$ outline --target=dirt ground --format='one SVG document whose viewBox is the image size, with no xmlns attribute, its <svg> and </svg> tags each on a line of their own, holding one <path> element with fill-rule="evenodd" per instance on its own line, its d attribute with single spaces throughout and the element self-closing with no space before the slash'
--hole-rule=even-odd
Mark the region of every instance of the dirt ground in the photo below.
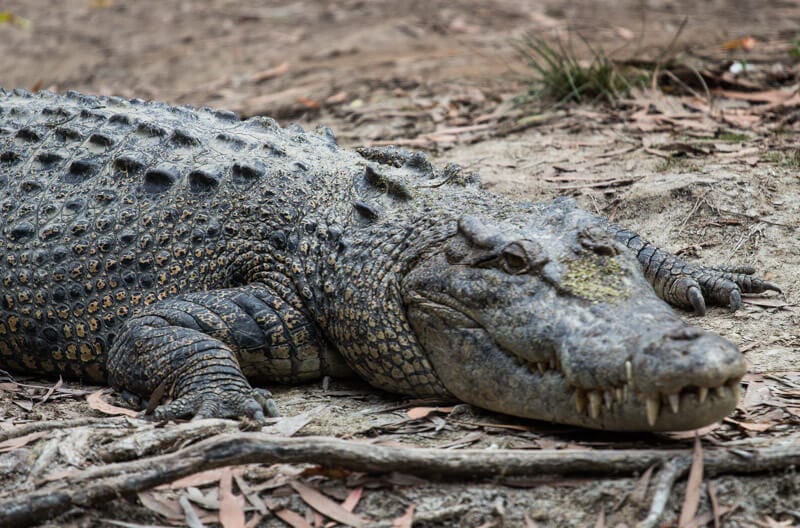
<svg viewBox="0 0 800 528">
<path fill-rule="evenodd" d="M 790 96 L 797 90 L 800 7 L 794 2 L 653 0 L 631 1 L 387 1 L 374 0 L 258 2 L 230 1 L 16 0 L 1 3 L 0 11 L 15 15 L 0 26 L 0 87 L 83 91 L 232 109 L 244 115 L 266 114 L 305 126 L 326 123 L 345 146 L 397 144 L 429 150 L 438 163 L 455 162 L 480 173 L 486 188 L 521 199 L 537 200 L 570 194 L 585 208 L 611 218 L 693 261 L 753 264 L 766 278 L 780 285 L 786 294 L 747 300 L 737 313 L 715 307 L 705 318 L 684 317 L 739 344 L 750 366 L 741 405 L 732 418 L 704 434 L 705 447 L 769 445 L 800 438 L 800 276 L 800 155 L 797 150 L 798 101 Z M 652 492 L 636 493 L 649 482 L 639 478 L 563 478 L 553 474 L 522 481 L 436 483 L 400 475 L 385 476 L 316 474 L 281 466 L 254 470 L 250 484 L 275 483 L 260 494 L 320 527 L 324 523 L 286 482 L 298 478 L 341 502 L 355 489 L 364 488 L 354 512 L 389 526 L 414 504 L 413 526 L 634 526 L 648 514 Z M 329 435 L 431 447 L 599 449 L 691 445 L 687 435 L 608 435 L 514 419 L 461 406 L 412 420 L 405 412 L 421 404 L 374 392 L 362 384 L 335 382 L 329 386 L 279 387 L 274 391 L 285 416 L 313 412 L 298 435 Z M 513 45 L 526 33 L 554 39 L 585 39 L 621 59 L 661 61 L 666 53 L 713 72 L 719 82 L 701 87 L 687 80 L 669 95 L 642 88 L 614 108 L 598 104 L 553 107 L 523 100 L 534 72 L 521 60 Z M 772 475 L 706 477 L 701 487 L 698 515 L 725 510 L 722 526 L 800 526 L 800 477 L 789 467 Z M 91 387 L 40 380 L 0 379 L 0 432 L 35 421 L 103 416 L 84 401 Z M 77 509 L 48 522 L 47 526 L 156 525 L 184 525 L 176 492 L 118 499 L 100 508 Z M 34 489 L 48 474 L 46 467 L 33 471 L 24 463 L 40 454 L 44 444 L 67 442 L 67 431 L 53 431 L 37 442 L 0 456 L 0 483 L 9 489 Z M 676 526 L 688 487 L 684 478 L 674 488 L 659 526 Z M 88 466 L 88 459 L 71 459 L 62 448 L 59 468 Z M 213 502 L 217 488 L 205 482 L 197 493 Z M 284 521 L 266 513 L 260 526 L 285 526 Z M 216 519 L 213 505 L 204 510 L 206 523 Z M 732 77 L 737 64 L 753 75 Z M 710 515 L 693 526 L 713 525 Z M 754 37 L 755 47 L 735 39 Z"/>
</svg>

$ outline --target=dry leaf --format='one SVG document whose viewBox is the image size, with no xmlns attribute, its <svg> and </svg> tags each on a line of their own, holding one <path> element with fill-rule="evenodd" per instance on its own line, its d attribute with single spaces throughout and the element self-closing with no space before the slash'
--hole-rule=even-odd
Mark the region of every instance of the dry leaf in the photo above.
<svg viewBox="0 0 800 528">
<path fill-rule="evenodd" d="M 90 394 L 85 398 L 91 408 L 107 415 L 123 415 L 135 418 L 138 416 L 138 412 L 133 410 L 116 406 L 103 400 L 104 395 L 111 392 L 111 389 L 101 389 Z"/>
<path fill-rule="evenodd" d="M 33 403 L 27 400 L 15 399 L 11 401 L 13 402 L 12 403 L 18 406 L 27 412 L 28 412 L 32 411 L 33 405 Z"/>
<path fill-rule="evenodd" d="M 154 489 L 180 489 L 190 487 L 200 487 L 211 483 L 218 482 L 222 476 L 223 471 L 227 468 L 223 468 L 221 469 L 216 469 L 203 471 L 181 478 L 170 483 L 159 485 Z"/>
<path fill-rule="evenodd" d="M 25 445 L 46 435 L 48 431 L 38 431 L 40 432 L 35 432 L 22 436 L 14 438 L 1 442 L 0 443 L 0 453 L 8 452 L 25 446 Z"/>
<path fill-rule="evenodd" d="M 219 497 L 220 505 L 219 514 L 220 522 L 224 528 L 245 528 L 244 498 L 240 496 L 235 496 L 232 491 L 232 472 L 230 467 L 224 469 L 219 482 Z"/>
<path fill-rule="evenodd" d="M 638 503 L 643 502 L 646 496 L 650 480 L 657 464 L 653 464 L 640 477 L 630 495 L 631 499 Z"/>
<path fill-rule="evenodd" d="M 365 525 L 366 520 L 363 518 L 350 512 L 334 501 L 313 488 L 299 482 L 291 482 L 290 485 L 310 507 L 328 517 L 342 524 L 359 528 Z"/>
<path fill-rule="evenodd" d="M 597 520 L 594 526 L 594 528 L 605 528 L 605 510 L 602 506 Z"/>
<path fill-rule="evenodd" d="M 302 516 L 295 512 L 286 508 L 285 508 L 272 512 L 279 518 L 294 528 L 313 528 Z"/>
<path fill-rule="evenodd" d="M 792 528 L 796 526 L 791 520 L 778 521 L 767 515 L 763 521 L 756 521 L 755 524 L 760 527 L 767 528 Z"/>
<path fill-rule="evenodd" d="M 780 308 L 788 306 L 788 303 L 784 300 L 779 298 L 773 297 L 743 297 L 742 300 L 744 303 L 757 306 L 771 308 Z"/>
<path fill-rule="evenodd" d="M 706 527 L 708 523 L 714 520 L 714 514 L 710 512 L 706 512 L 700 515 L 699 515 L 683 528 L 697 528 Z M 720 517 L 725 515 L 729 513 L 735 509 L 739 505 L 735 505 L 730 507 L 720 507 L 717 513 Z"/>
<path fill-rule="evenodd" d="M 187 497 L 183 494 L 179 499 L 179 503 L 184 513 L 185 517 L 184 521 L 189 528 L 201 528 L 203 525 L 200 520 L 199 516 Z"/>
<path fill-rule="evenodd" d="M 690 439 L 696 437 L 702 437 L 717 429 L 722 425 L 722 422 L 720 421 L 698 429 L 685 431 L 668 432 L 663 433 L 670 438 L 682 440 L 683 439 Z"/>
<path fill-rule="evenodd" d="M 484 438 L 486 435 L 486 431 L 474 431 L 454 441 L 438 446 L 441 449 L 450 449 L 466 447 Z M 538 448 L 538 445 L 532 444 L 531 448 Z"/>
<path fill-rule="evenodd" d="M 60 389 L 63 384 L 63 380 L 61 376 L 59 376 L 59 380 L 52 386 L 48 390 L 45 394 L 40 400 L 41 404 L 47 401 L 57 389 Z"/>
<path fill-rule="evenodd" d="M 703 454 L 701 442 L 698 435 L 695 440 L 691 467 L 687 483 L 685 497 L 681 511 L 678 524 L 679 528 L 685 528 L 695 518 L 699 504 L 700 496 L 700 492 L 703 476 Z"/>
<path fill-rule="evenodd" d="M 392 524 L 392 528 L 412 528 L 413 518 L 414 512 L 416 507 L 416 503 L 411 503 L 408 507 L 406 511 L 403 515 L 398 517 L 394 519 Z"/>
<path fill-rule="evenodd" d="M 617 35 L 624 40 L 631 40 L 635 37 L 635 33 L 631 30 L 625 27 L 618 26 L 613 29 Z"/>
<path fill-rule="evenodd" d="M 325 101 L 326 104 L 331 105 L 340 104 L 345 102 L 347 98 L 347 93 L 343 91 L 340 91 L 326 98 Z"/>
<path fill-rule="evenodd" d="M 346 499 L 342 502 L 341 507 L 350 513 L 354 510 L 361 498 L 363 493 L 363 486 L 351 490 Z"/>
<path fill-rule="evenodd" d="M 177 500 L 171 500 L 155 493 L 151 491 L 137 493 L 138 497 L 143 506 L 161 516 L 171 520 L 178 520 L 182 521 L 186 518 L 184 512 Z"/>
<path fill-rule="evenodd" d="M 707 481 L 707 490 L 711 507 L 711 511 L 713 519 L 714 528 L 719 528 L 720 524 L 720 518 L 722 514 L 720 510 L 717 498 L 716 493 L 715 487 L 711 481 Z"/>
<path fill-rule="evenodd" d="M 264 516 L 260 513 L 255 513 L 251 519 L 246 523 L 246 528 L 255 528 L 259 526 Z"/>
<path fill-rule="evenodd" d="M 250 77 L 249 81 L 256 84 L 286 74 L 289 70 L 289 62 L 284 62 L 279 65 L 275 67 L 255 73 Z"/>
<path fill-rule="evenodd" d="M 241 474 L 241 468 L 224 468 L 202 471 L 179 479 L 167 484 L 160 485 L 155 489 L 180 489 L 190 487 L 200 487 L 212 483 L 217 482 L 222 478 L 223 472 L 227 469 L 231 469 L 233 473 L 237 475 Z"/>
<path fill-rule="evenodd" d="M 327 412 L 330 406 L 325 403 L 314 408 L 299 414 L 292 416 L 283 417 L 279 418 L 277 422 L 263 429 L 262 432 L 273 434 L 279 436 L 291 437 L 298 432 L 313 420 Z"/>
<path fill-rule="evenodd" d="M 800 408 L 791 407 L 787 407 L 783 409 L 787 410 L 786 411 L 795 416 L 800 417 Z"/>
<path fill-rule="evenodd" d="M 309 109 L 319 109 L 321 105 L 315 100 L 305 97 L 297 97 L 296 102 Z"/>
<path fill-rule="evenodd" d="M 412 419 L 419 419 L 424 418 L 433 413 L 442 413 L 446 414 L 452 412 L 453 407 L 413 407 L 406 412 L 407 416 Z"/>
<path fill-rule="evenodd" d="M 756 47 L 758 41 L 754 38 L 750 36 L 744 37 L 726 42 L 722 46 L 723 49 L 731 51 L 736 50 L 742 50 L 749 51 Z"/>
<path fill-rule="evenodd" d="M 233 475 L 235 481 L 240 491 L 257 511 L 263 515 L 268 514 L 268 508 L 257 492 L 253 491 L 251 487 L 247 483 L 236 471 Z"/>
<path fill-rule="evenodd" d="M 758 423 L 754 422 L 745 422 L 739 421 L 729 418 L 724 418 L 724 422 L 730 423 L 745 430 L 757 432 L 763 432 L 769 429 L 776 424 L 769 422 Z"/>
</svg>

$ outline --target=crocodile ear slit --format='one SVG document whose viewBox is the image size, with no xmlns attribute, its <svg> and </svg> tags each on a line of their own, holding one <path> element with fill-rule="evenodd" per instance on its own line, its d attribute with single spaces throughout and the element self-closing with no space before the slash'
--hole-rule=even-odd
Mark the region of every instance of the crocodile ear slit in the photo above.
<svg viewBox="0 0 800 528">
<path fill-rule="evenodd" d="M 379 208 L 373 204 L 371 204 L 361 201 L 355 201 L 353 204 L 354 208 L 359 215 L 364 219 L 370 222 L 377 220 L 380 216 Z"/>
<path fill-rule="evenodd" d="M 404 200 L 410 199 L 413 196 L 403 180 L 397 177 L 375 169 L 372 165 L 367 165 L 365 171 L 365 179 L 371 186 L 396 198 Z"/>
</svg>

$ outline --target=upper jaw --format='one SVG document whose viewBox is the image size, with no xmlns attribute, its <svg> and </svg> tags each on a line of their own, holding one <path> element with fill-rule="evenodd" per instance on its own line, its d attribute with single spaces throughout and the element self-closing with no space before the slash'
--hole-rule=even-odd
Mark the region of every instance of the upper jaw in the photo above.
<svg viewBox="0 0 800 528">
<path fill-rule="evenodd" d="M 535 360 L 525 359 L 526 353 L 517 354 L 503 348 L 504 353 L 514 356 L 517 363 L 526 367 L 529 383 L 537 388 L 539 399 L 546 393 L 562 402 L 568 399 L 570 406 L 560 404 L 554 420 L 594 428 L 620 430 L 680 430 L 697 428 L 719 420 L 734 410 L 739 398 L 739 381 L 747 369 L 742 356 L 734 345 L 720 337 L 683 324 L 665 332 L 654 342 L 631 340 L 628 350 L 587 346 L 586 341 L 579 349 L 568 339 L 558 344 L 544 360 L 540 354 Z"/>
</svg>

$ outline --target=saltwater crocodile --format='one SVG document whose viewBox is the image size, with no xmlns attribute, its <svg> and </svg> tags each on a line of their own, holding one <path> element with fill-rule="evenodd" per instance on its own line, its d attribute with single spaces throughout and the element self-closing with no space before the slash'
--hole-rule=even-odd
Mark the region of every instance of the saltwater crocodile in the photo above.
<svg viewBox="0 0 800 528">
<path fill-rule="evenodd" d="M 778 289 L 743 269 L 709 268 L 688 264 L 562 199 L 544 203 L 517 203 L 481 189 L 475 177 L 452 165 L 435 170 L 423 154 L 394 148 L 347 150 L 338 147 L 330 129 L 322 127 L 311 133 L 261 117 L 242 121 L 233 113 L 111 97 L 0 91 L 0 274 L 3 282 L 0 315 L 0 368 L 110 384 L 148 406 L 156 418 L 224 416 L 248 416 L 260 420 L 276 411 L 267 391 L 250 387 L 271 382 L 297 382 L 355 373 L 379 389 L 416 396 L 443 395 L 512 415 L 612 430 L 691 429 L 717 420 L 733 410 L 745 363 L 736 345 L 685 323 L 654 291 L 672 304 L 704 313 L 706 302 L 739 306 L 740 293 Z"/>
</svg>

